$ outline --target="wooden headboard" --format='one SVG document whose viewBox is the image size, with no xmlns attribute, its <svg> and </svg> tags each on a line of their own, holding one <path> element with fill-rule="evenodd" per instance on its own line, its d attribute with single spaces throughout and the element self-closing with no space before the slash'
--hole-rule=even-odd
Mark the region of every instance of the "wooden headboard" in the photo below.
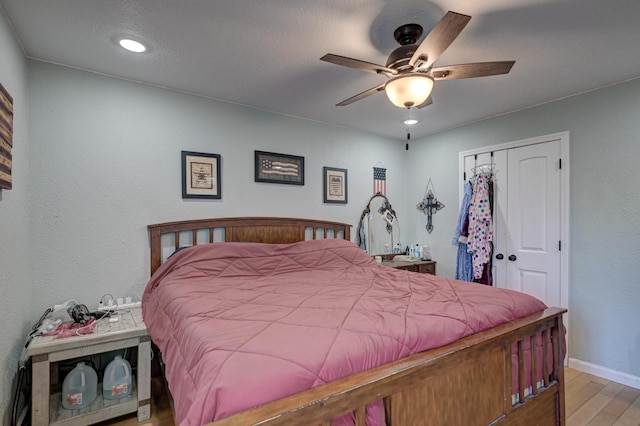
<svg viewBox="0 0 640 426">
<path fill-rule="evenodd" d="M 308 239 L 331 238 L 338 238 L 350 240 L 350 224 L 309 219 L 267 217 L 244 217 L 242 218 L 221 218 L 205 219 L 171 222 L 149 225 L 151 248 L 151 275 L 162 265 L 162 235 L 172 234 L 174 241 L 174 251 L 181 247 L 181 236 L 190 238 L 189 245 L 198 245 L 198 237 L 206 236 L 204 243 L 215 242 L 214 233 L 221 229 L 224 237 L 219 242 L 254 242 L 275 244 L 292 243 Z"/>
</svg>

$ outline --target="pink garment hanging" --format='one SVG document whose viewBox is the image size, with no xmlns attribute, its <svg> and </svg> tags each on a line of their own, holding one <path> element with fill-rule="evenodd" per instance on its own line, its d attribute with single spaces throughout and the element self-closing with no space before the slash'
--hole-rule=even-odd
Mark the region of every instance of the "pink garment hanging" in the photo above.
<svg viewBox="0 0 640 426">
<path fill-rule="evenodd" d="M 492 227 L 492 216 L 490 202 L 489 179 L 486 175 L 478 175 L 473 181 L 473 193 L 471 203 L 469 209 L 469 227 L 468 250 L 473 256 L 473 271 L 474 279 L 481 279 L 483 276 L 485 265 L 490 261 L 491 257 L 493 234 Z"/>
</svg>

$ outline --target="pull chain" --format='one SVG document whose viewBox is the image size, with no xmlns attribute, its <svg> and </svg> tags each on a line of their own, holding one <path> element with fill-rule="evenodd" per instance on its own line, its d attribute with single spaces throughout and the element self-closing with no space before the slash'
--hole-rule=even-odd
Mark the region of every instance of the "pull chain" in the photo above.
<svg viewBox="0 0 640 426">
<path fill-rule="evenodd" d="M 407 134 L 407 140 L 405 148 L 408 152 L 409 148 L 409 141 L 411 137 L 410 132 L 410 126 L 411 126 L 417 123 L 417 120 L 412 116 L 411 107 L 407 108 L 407 117 L 404 121 L 405 127 Z"/>
</svg>

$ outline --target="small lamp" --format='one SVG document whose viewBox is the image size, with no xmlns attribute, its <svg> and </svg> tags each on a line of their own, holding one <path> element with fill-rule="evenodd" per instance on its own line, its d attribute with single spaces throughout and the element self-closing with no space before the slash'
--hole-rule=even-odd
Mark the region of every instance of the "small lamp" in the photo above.
<svg viewBox="0 0 640 426">
<path fill-rule="evenodd" d="M 408 74 L 402 74 L 389 79 L 385 85 L 385 91 L 390 101 L 396 106 L 404 108 L 409 108 L 414 106 L 418 106 L 425 102 L 429 96 L 433 88 L 434 80 L 431 76 L 419 73 L 410 73 Z"/>
</svg>

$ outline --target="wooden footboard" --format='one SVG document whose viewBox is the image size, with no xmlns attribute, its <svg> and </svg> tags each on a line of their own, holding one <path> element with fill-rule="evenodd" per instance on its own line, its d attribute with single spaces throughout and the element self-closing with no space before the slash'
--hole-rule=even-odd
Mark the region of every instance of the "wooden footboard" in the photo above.
<svg viewBox="0 0 640 426">
<path fill-rule="evenodd" d="M 563 309 L 551 308 L 542 312 L 469 336 L 451 344 L 391 363 L 252 409 L 212 423 L 217 426 L 240 425 L 329 425 L 332 420 L 350 412 L 356 412 L 356 425 L 365 425 L 366 405 L 381 399 L 385 402 L 387 425 L 541 425 L 565 425 L 563 356 L 564 346 Z M 539 359 L 534 349 L 529 357 L 522 356 L 524 349 L 537 340 L 543 342 L 543 353 L 550 354 Z M 518 354 L 516 366 L 512 362 L 513 348 Z M 537 384 L 531 387 L 525 385 L 532 382 Z"/>
</svg>

